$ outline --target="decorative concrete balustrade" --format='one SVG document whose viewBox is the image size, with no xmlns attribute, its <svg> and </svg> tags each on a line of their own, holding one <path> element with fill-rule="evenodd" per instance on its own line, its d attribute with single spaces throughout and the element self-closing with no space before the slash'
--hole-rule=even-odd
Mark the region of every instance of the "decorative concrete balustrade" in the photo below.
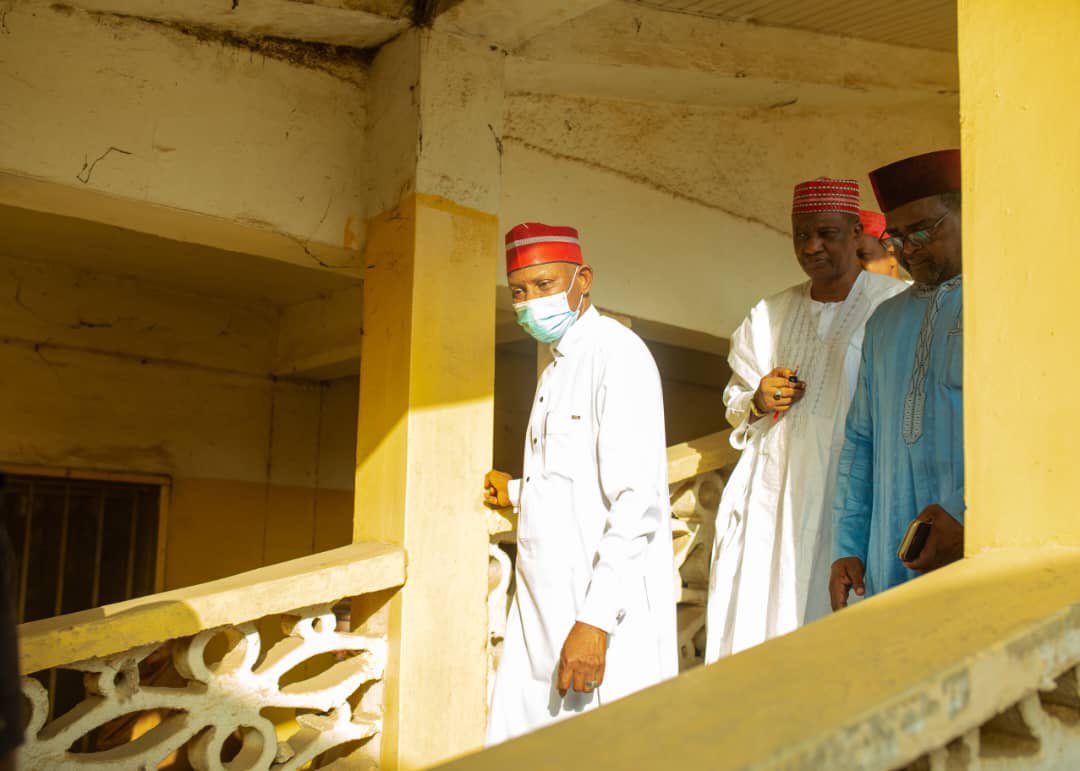
<svg viewBox="0 0 1080 771">
<path fill-rule="evenodd" d="M 23 769 L 151 769 L 163 764 L 209 771 L 220 769 L 298 769 L 317 759 L 317 767 L 375 768 L 382 713 L 380 680 L 387 660 L 384 636 L 338 630 L 350 625 L 333 612 L 336 601 L 402 586 L 406 563 L 401 549 L 380 544 L 361 543 L 186 589 L 24 625 L 20 630 L 24 675 L 55 669 L 82 672 L 86 695 L 64 714 L 50 714 L 50 695 L 37 678 L 23 677 L 23 691 L 30 705 L 28 735 L 19 760 Z"/>
</svg>

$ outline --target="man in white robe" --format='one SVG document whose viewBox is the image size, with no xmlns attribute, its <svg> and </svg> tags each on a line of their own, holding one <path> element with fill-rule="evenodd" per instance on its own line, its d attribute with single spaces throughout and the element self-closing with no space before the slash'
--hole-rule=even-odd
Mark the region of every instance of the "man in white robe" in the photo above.
<svg viewBox="0 0 1080 771">
<path fill-rule="evenodd" d="M 518 513 L 516 585 L 490 709 L 487 742 L 489 746 L 603 704 L 677 674 L 676 603 L 662 395 L 659 374 L 646 345 L 624 325 L 598 314 L 589 301 L 592 269 L 583 263 L 576 229 L 529 223 L 514 227 L 507 235 L 508 278 L 519 322 L 537 341 L 552 345 L 553 359 L 539 379 L 526 436 L 523 478 L 516 480 L 495 470 L 485 477 L 485 501 L 491 506 L 514 506 Z"/>
<path fill-rule="evenodd" d="M 857 380 L 864 326 L 877 305 L 907 288 L 899 280 L 863 270 L 856 253 L 861 233 L 858 182 L 822 178 L 795 186 L 792 220 L 795 256 L 810 280 L 759 302 L 731 338 L 729 361 L 733 374 L 723 396 L 735 447 L 744 451 L 724 491 L 719 505 L 710 579 L 706 657 L 707 664 L 793 630 L 831 612 L 827 585 L 831 561 L 831 504 L 846 415 Z"/>
</svg>

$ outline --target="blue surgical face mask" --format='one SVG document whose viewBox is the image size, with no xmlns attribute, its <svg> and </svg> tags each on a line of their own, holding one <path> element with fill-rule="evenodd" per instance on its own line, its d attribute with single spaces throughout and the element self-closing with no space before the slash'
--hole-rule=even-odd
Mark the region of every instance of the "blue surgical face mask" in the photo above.
<svg viewBox="0 0 1080 771">
<path fill-rule="evenodd" d="M 583 296 L 579 297 L 577 308 L 571 309 L 568 302 L 568 290 L 560 293 L 514 304 L 518 324 L 523 327 L 528 334 L 541 343 L 550 344 L 559 341 L 578 318 Z M 577 268 L 569 285 L 572 286 L 578 274 Z"/>
</svg>

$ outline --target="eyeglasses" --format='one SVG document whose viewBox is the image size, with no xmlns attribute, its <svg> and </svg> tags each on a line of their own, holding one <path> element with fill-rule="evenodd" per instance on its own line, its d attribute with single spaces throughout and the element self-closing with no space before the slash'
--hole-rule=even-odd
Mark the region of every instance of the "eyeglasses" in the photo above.
<svg viewBox="0 0 1080 771">
<path fill-rule="evenodd" d="M 904 249 L 905 241 L 911 244 L 913 249 L 919 249 L 930 243 L 934 238 L 934 232 L 950 213 L 948 211 L 929 228 L 917 230 L 902 236 L 891 236 L 879 239 L 883 248 L 893 251 L 897 254 L 902 254 Z"/>
</svg>

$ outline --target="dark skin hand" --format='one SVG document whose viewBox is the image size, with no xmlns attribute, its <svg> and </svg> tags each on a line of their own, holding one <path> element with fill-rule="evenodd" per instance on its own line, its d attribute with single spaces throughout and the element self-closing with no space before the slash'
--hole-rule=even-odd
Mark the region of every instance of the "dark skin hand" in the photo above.
<svg viewBox="0 0 1080 771">
<path fill-rule="evenodd" d="M 865 592 L 864 573 L 864 565 L 858 557 L 843 557 L 832 563 L 829 587 L 831 606 L 834 612 L 848 606 L 849 593 L 853 588 L 857 596 L 864 596 Z"/>
<path fill-rule="evenodd" d="M 934 570 L 961 559 L 964 551 L 964 527 L 938 504 L 932 504 L 924 509 L 917 518 L 932 525 L 926 542 L 918 557 L 912 561 L 902 563 L 909 569 L 924 573 Z"/>
<path fill-rule="evenodd" d="M 761 380 L 758 388 L 753 397 L 755 405 L 759 411 L 767 415 L 786 412 L 806 394 L 806 382 L 791 383 L 788 379 L 794 375 L 794 371 L 787 368 L 780 367 L 773 370 Z M 774 397 L 778 389 L 782 396 L 778 399 Z M 759 417 L 751 415 L 751 422 L 757 421 Z"/>
<path fill-rule="evenodd" d="M 567 637 L 561 652 L 556 685 L 560 695 L 564 697 L 569 689 L 583 693 L 590 693 L 603 682 L 606 661 L 607 633 L 602 630 L 585 623 L 577 621 Z"/>
<path fill-rule="evenodd" d="M 964 543 L 964 527 L 938 504 L 932 504 L 924 509 L 916 519 L 932 524 L 929 536 L 918 558 L 903 563 L 907 568 L 925 573 L 959 560 L 963 557 Z M 834 611 L 847 607 L 849 592 L 852 588 L 858 596 L 863 596 L 865 592 L 864 575 L 864 566 L 861 560 L 855 557 L 843 557 L 832 564 L 829 586 L 831 604 Z"/>
<path fill-rule="evenodd" d="M 510 474 L 495 470 L 491 470 L 485 475 L 484 484 L 484 503 L 493 508 L 505 508 L 512 505 L 508 492 L 508 484 L 511 479 Z"/>
</svg>

